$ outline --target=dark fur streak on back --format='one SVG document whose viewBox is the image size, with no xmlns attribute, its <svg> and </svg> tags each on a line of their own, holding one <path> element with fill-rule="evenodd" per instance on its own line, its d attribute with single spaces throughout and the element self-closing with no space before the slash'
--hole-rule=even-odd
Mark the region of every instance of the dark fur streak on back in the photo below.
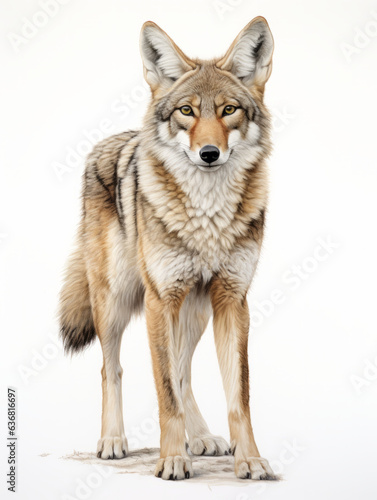
<svg viewBox="0 0 377 500">
<path fill-rule="evenodd" d="M 122 199 L 121 187 L 123 179 L 123 177 L 117 177 L 116 191 L 117 205 L 117 209 L 119 221 L 122 229 L 126 234 L 126 230 L 124 222 L 123 204 Z M 130 167 L 133 163 L 135 159 L 135 154 L 138 146 L 135 146 L 134 150 L 128 162 L 126 170 L 125 175 L 129 172 Z M 118 164 L 120 155 L 119 153 L 117 164 Z M 134 137 L 138 134 L 136 134 L 132 137 Z"/>
<path fill-rule="evenodd" d="M 98 167 L 96 167 L 95 170 L 96 179 L 107 192 L 108 194 L 108 199 L 113 202 L 114 200 L 113 196 L 108 186 L 107 186 L 102 178 L 98 172 Z"/>
<path fill-rule="evenodd" d="M 134 173 L 135 183 L 134 202 L 134 208 L 135 214 L 134 212 L 135 222 L 136 236 L 138 236 L 138 232 L 137 213 L 137 209 L 138 191 L 139 187 L 138 186 L 139 181 L 138 176 L 137 161 L 135 161 L 134 164 Z M 136 152 L 136 147 L 135 150 Z"/>
</svg>

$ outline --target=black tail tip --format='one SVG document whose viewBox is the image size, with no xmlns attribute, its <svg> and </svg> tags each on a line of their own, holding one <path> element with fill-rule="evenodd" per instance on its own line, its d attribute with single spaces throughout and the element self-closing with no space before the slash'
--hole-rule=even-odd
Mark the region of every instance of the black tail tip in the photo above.
<svg viewBox="0 0 377 500">
<path fill-rule="evenodd" d="M 73 327 L 63 324 L 60 329 L 60 335 L 62 339 L 63 343 L 64 350 L 66 354 L 72 354 L 80 352 L 93 343 L 96 337 L 94 326 L 90 325 L 79 329 L 78 327 Z"/>
</svg>

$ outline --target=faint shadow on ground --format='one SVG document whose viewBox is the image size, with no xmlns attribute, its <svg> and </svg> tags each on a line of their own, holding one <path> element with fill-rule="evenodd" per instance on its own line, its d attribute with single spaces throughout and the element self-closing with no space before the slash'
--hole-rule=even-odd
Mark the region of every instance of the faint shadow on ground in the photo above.
<svg viewBox="0 0 377 500">
<path fill-rule="evenodd" d="M 159 448 L 145 448 L 139 450 L 131 451 L 126 458 L 113 460 L 104 460 L 97 458 L 96 454 L 92 453 L 78 452 L 62 457 L 64 459 L 73 460 L 92 465 L 110 466 L 115 468 L 118 473 L 127 474 L 137 473 L 143 475 L 153 476 L 154 468 L 159 457 Z M 234 473 L 234 460 L 233 456 L 192 456 L 192 460 L 194 472 L 194 477 L 190 479 L 190 483 L 197 482 L 209 484 L 230 485 L 234 485 L 238 484 L 241 486 L 251 485 L 249 481 L 237 479 Z"/>
</svg>

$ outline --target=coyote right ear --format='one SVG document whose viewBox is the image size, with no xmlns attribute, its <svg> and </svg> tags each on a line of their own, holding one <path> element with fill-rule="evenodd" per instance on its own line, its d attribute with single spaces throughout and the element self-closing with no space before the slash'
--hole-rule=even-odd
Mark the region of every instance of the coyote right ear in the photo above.
<svg viewBox="0 0 377 500">
<path fill-rule="evenodd" d="M 162 29 L 158 27 L 155 23 L 149 21 L 143 24 L 141 32 L 140 47 L 144 68 L 144 75 L 147 82 L 153 91 L 161 87 L 170 88 L 172 84 L 186 72 L 195 68 L 196 64 L 185 55 Z"/>
</svg>

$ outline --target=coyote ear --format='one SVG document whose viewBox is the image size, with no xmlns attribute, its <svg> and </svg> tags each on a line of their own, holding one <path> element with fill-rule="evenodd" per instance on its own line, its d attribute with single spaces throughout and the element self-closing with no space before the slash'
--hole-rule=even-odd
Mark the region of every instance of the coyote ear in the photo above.
<svg viewBox="0 0 377 500">
<path fill-rule="evenodd" d="M 274 45 L 273 38 L 267 22 L 263 17 L 256 17 L 240 32 L 223 58 L 217 61 L 216 65 L 222 69 L 231 72 L 240 79 L 245 86 L 250 87 L 254 85 L 263 88 L 271 73 L 272 67 L 272 57 Z"/>
<path fill-rule="evenodd" d="M 186 72 L 191 70 L 196 67 L 195 63 L 188 58 L 170 38 L 163 30 L 158 27 L 155 23 L 149 21 L 143 24 L 141 32 L 140 47 L 144 68 L 144 75 L 147 82 L 153 91 L 160 87 L 164 87 L 168 88 L 179 78 Z"/>
</svg>

